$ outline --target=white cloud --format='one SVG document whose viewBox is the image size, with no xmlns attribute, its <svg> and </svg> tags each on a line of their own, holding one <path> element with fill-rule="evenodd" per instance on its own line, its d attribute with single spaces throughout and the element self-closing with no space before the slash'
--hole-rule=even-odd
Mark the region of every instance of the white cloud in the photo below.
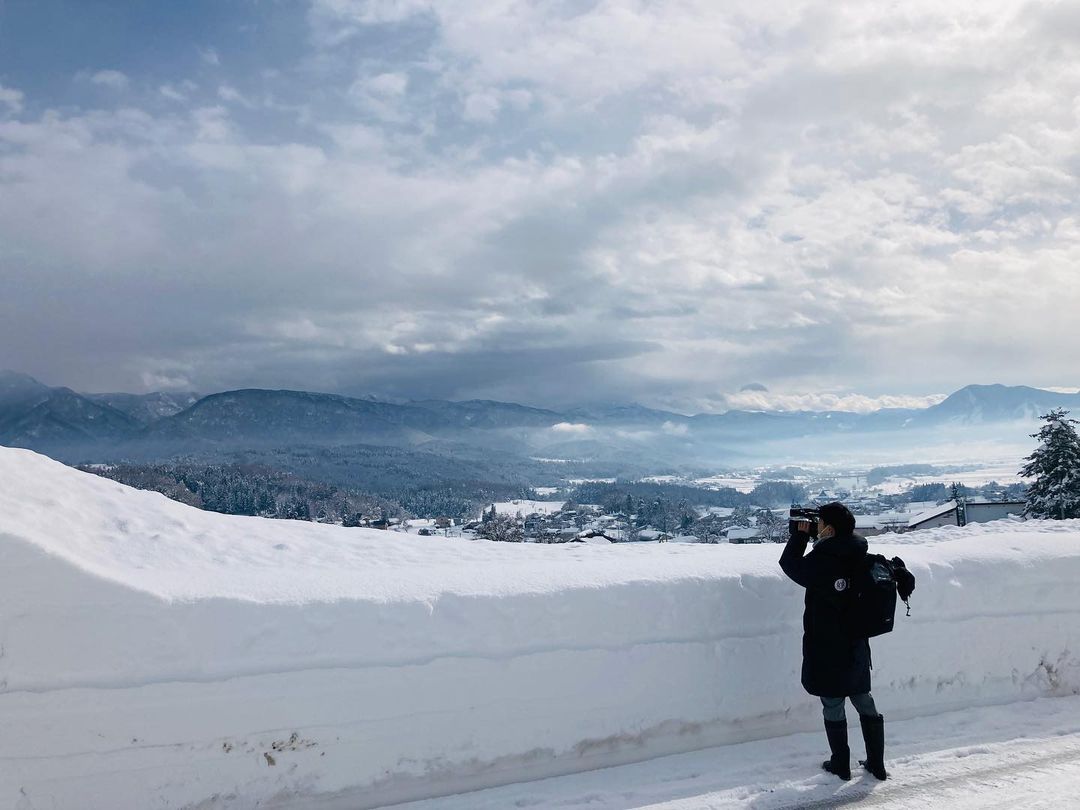
<svg viewBox="0 0 1080 810">
<path fill-rule="evenodd" d="M 373 75 L 363 71 L 349 88 L 348 95 L 357 106 L 384 122 L 403 122 L 407 120 L 407 112 L 404 106 L 404 101 L 408 90 L 409 78 L 405 72 L 384 72 Z"/>
<path fill-rule="evenodd" d="M 464 102 L 463 116 L 465 120 L 474 122 L 489 123 L 493 122 L 496 118 L 501 105 L 498 96 L 492 93 L 478 92 L 469 94 Z"/>
<path fill-rule="evenodd" d="M 14 88 L 6 87 L 0 83 L 0 105 L 7 107 L 9 112 L 16 113 L 21 112 L 23 104 L 24 94 L 20 91 Z"/>
<path fill-rule="evenodd" d="M 150 311 L 175 325 L 160 341 L 202 373 L 227 382 L 280 379 L 360 380 L 372 376 L 442 395 L 571 400 L 595 382 L 612 396 L 689 411 L 723 409 L 731 397 L 749 407 L 869 409 L 978 381 L 1069 383 L 1080 342 L 1071 317 L 1080 307 L 1076 154 L 1080 148 L 1080 77 L 1074 46 L 1045 18 L 1049 8 L 1006 0 L 839 3 L 676 0 L 670 3 L 515 4 L 318 0 L 312 4 L 310 49 L 293 69 L 218 76 L 210 102 L 184 75 L 172 76 L 145 110 L 93 108 L 114 103 L 97 92 L 83 105 L 61 106 L 30 121 L 0 121 L 0 211 L 0 245 L 24 258 L 25 293 L 47 309 L 46 278 L 84 325 L 95 322 L 94 295 L 79 294 L 98 273 L 141 302 L 115 317 L 116 345 L 142 340 Z M 828 391 L 849 393 L 722 395 L 751 378 L 778 392 Z M 30 305 L 10 334 L 34 335 L 44 321 Z M 22 93 L 0 87 L 0 107 L 20 112 Z M 859 393 L 897 391 L 897 400 Z"/>
<path fill-rule="evenodd" d="M 839 411 L 865 413 L 888 408 L 922 409 L 937 404 L 946 398 L 943 394 L 922 396 L 894 395 L 870 396 L 854 393 L 816 393 L 792 394 L 751 391 L 743 391 L 725 396 L 729 408 L 743 410 L 770 411 Z"/>
<path fill-rule="evenodd" d="M 331 18 L 338 26 L 344 21 L 352 21 L 356 23 L 367 25 L 399 22 L 412 16 L 429 10 L 432 4 L 429 0 L 320 0 L 312 5 L 314 13 Z"/>
<path fill-rule="evenodd" d="M 234 137 L 233 127 L 227 109 L 221 106 L 196 108 L 191 115 L 196 127 L 196 140 L 202 142 L 231 142 Z"/>
<path fill-rule="evenodd" d="M 177 390 L 192 390 L 192 385 L 190 379 L 182 373 L 156 372 L 143 371 L 140 376 L 143 388 L 148 391 Z"/>
<path fill-rule="evenodd" d="M 101 70 L 89 75 L 88 80 L 94 84 L 116 90 L 122 90 L 127 88 L 130 83 L 129 77 L 120 71 L 109 69 Z"/>
<path fill-rule="evenodd" d="M 561 422 L 552 426 L 551 430 L 557 433 L 561 433 L 579 436 L 593 433 L 594 429 L 590 425 L 582 423 L 573 423 Z"/>
<path fill-rule="evenodd" d="M 715 6 L 705 2 L 677 2 L 655 7 L 602 1 L 579 13 L 570 5 L 505 4 L 498 6 L 472 0 L 451 7 L 431 2 L 343 2 L 339 0 L 318 0 L 313 4 L 317 15 L 345 26 L 396 22 L 422 15 L 437 20 L 441 37 L 440 48 L 449 58 L 471 64 L 471 72 L 485 82 L 527 82 L 543 89 L 544 93 L 589 102 L 610 94 L 686 74 L 722 75 L 747 66 L 737 38 L 740 32 L 733 16 L 741 11 L 736 5 L 731 16 L 717 13 Z"/>
<path fill-rule="evenodd" d="M 218 86 L 217 95 L 221 100 L 230 103 L 235 103 L 245 107 L 251 107 L 255 105 L 234 87 L 226 84 Z"/>
<path fill-rule="evenodd" d="M 177 84 L 164 84 L 159 87 L 158 92 L 164 97 L 172 101 L 179 102 L 187 102 L 191 93 L 198 88 L 196 84 L 190 81 L 184 81 Z"/>
<path fill-rule="evenodd" d="M 386 97 L 395 97 L 403 95 L 406 91 L 408 86 L 408 76 L 401 72 L 384 72 L 363 81 L 365 89 L 375 94 Z"/>
</svg>

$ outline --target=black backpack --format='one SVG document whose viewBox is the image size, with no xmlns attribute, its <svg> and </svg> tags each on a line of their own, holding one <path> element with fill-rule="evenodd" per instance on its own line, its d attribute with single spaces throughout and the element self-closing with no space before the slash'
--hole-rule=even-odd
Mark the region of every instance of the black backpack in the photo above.
<svg viewBox="0 0 1080 810">
<path fill-rule="evenodd" d="M 900 558 L 895 557 L 890 560 L 882 555 L 869 553 L 860 558 L 851 577 L 847 603 L 845 607 L 846 629 L 851 638 L 871 638 L 893 631 L 897 595 L 907 604 L 907 615 L 911 615 L 908 600 L 915 587 L 915 579 Z"/>
</svg>

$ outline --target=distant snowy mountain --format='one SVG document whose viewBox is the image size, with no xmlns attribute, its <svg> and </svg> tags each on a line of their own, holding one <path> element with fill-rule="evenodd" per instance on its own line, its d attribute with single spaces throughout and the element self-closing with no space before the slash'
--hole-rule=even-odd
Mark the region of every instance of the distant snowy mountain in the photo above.
<svg viewBox="0 0 1080 810">
<path fill-rule="evenodd" d="M 919 421 L 933 423 L 955 422 L 976 423 L 1023 420 L 1032 420 L 1054 408 L 1080 409 L 1080 393 L 1061 393 L 1023 386 L 969 385 L 952 394 L 939 404 L 930 407 L 919 414 Z"/>
<path fill-rule="evenodd" d="M 620 465 L 713 464 L 756 457 L 784 459 L 794 450 L 803 461 L 843 447 L 838 437 L 860 451 L 872 446 L 888 455 L 890 447 L 907 448 L 916 433 L 933 443 L 965 440 L 1025 442 L 1030 431 L 1020 425 L 1057 406 L 1080 411 L 1080 396 L 1020 386 L 971 385 L 926 409 L 884 409 L 870 413 L 735 410 L 689 416 L 632 404 L 597 404 L 558 411 L 489 400 L 392 402 L 303 391 L 248 389 L 223 392 L 199 398 L 190 393 L 79 394 L 66 388 L 51 388 L 22 373 L 0 373 L 0 444 L 39 449 L 70 460 L 161 459 L 184 455 L 204 456 L 255 449 L 373 445 L 406 449 L 423 446 L 425 451 L 460 457 L 463 449 L 528 458 L 578 459 Z"/>
</svg>

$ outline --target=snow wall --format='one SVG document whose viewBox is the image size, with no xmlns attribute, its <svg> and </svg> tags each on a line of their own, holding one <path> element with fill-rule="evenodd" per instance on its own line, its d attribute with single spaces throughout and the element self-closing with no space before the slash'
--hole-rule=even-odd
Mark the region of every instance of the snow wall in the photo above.
<svg viewBox="0 0 1080 810">
<path fill-rule="evenodd" d="M 360 808 L 616 764 L 715 745 L 820 728 L 820 706 L 799 687 L 802 590 L 781 575 L 778 546 L 623 545 L 606 547 L 496 544 L 205 513 L 74 470 L 27 451 L 0 450 L 0 807 L 111 810 L 154 808 Z M 909 535 L 903 544 L 872 543 L 872 548 L 903 556 L 918 579 L 911 617 L 898 616 L 898 630 L 873 644 L 875 696 L 882 713 L 895 718 L 1080 691 L 1080 522 L 1005 522 Z"/>
</svg>

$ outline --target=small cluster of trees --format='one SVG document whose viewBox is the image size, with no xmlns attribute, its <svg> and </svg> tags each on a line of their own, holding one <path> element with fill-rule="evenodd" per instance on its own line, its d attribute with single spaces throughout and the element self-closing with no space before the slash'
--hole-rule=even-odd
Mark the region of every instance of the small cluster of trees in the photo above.
<svg viewBox="0 0 1080 810">
<path fill-rule="evenodd" d="M 413 516 L 427 518 L 444 516 L 462 520 L 476 513 L 485 503 L 512 498 L 535 498 L 535 493 L 520 486 L 459 481 L 420 486 L 389 488 L 378 494 L 303 477 L 265 464 L 220 464 L 160 463 L 156 464 L 123 464 L 106 467 L 91 465 L 80 468 L 136 488 L 160 492 L 170 498 L 206 510 L 229 514 L 338 523 L 348 526 L 360 526 L 368 522 Z"/>
<path fill-rule="evenodd" d="M 453 452 L 427 452 L 393 447 L 351 444 L 338 446 L 306 445 L 247 449 L 211 459 L 189 457 L 187 463 L 230 464 L 268 468 L 289 472 L 306 480 L 327 482 L 348 491 L 381 497 L 398 505 L 411 515 L 420 518 L 450 517 L 462 520 L 477 514 L 486 504 L 520 498 L 537 498 L 529 487 L 530 477 L 539 478 L 544 466 L 509 456 L 477 453 L 474 448 L 455 447 Z"/>
<path fill-rule="evenodd" d="M 418 517 L 432 517 L 445 516 L 457 519 L 467 519 L 488 503 L 498 500 L 535 497 L 531 490 L 519 488 L 494 489 L 482 482 L 454 482 L 441 485 L 434 485 L 417 488 L 401 488 L 387 493 L 409 513 Z"/>
<path fill-rule="evenodd" d="M 635 505 L 628 496 L 621 515 L 630 522 L 631 519 L 636 529 L 650 527 L 667 534 L 687 532 L 698 517 L 698 513 L 685 498 L 674 503 L 663 497 L 658 497 L 649 501 L 640 498 Z"/>
<path fill-rule="evenodd" d="M 729 529 L 736 526 L 745 528 L 751 525 L 752 511 L 746 507 L 738 507 L 729 515 L 708 514 L 700 518 L 692 525 L 689 533 L 697 537 L 701 542 L 713 544 L 718 543 L 724 540 L 725 532 Z"/>
<path fill-rule="evenodd" d="M 480 524 L 476 532 L 477 536 L 483 539 L 501 542 L 521 542 L 525 539 L 522 524 L 514 517 L 504 513 L 497 513 L 493 504 L 489 512 L 484 510 Z"/>
<path fill-rule="evenodd" d="M 123 464 L 105 468 L 95 466 L 82 469 L 137 488 L 159 492 L 175 500 L 210 511 L 228 514 L 339 523 L 349 526 L 359 526 L 363 521 L 403 517 L 405 513 L 400 505 L 384 498 L 344 489 L 331 484 L 307 480 L 282 471 L 258 466 L 228 465 L 153 464 L 148 465 Z"/>
</svg>

